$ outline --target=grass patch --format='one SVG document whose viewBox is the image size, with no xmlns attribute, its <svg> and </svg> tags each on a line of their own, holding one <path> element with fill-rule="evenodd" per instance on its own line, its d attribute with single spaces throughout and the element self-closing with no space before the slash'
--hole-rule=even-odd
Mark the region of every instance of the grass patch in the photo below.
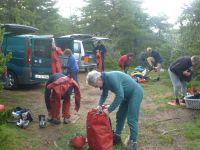
<svg viewBox="0 0 200 150">
<path fill-rule="evenodd" d="M 144 116 L 152 116 L 156 114 L 155 110 L 153 110 L 141 108 L 141 114 L 139 115 Z"/>
<path fill-rule="evenodd" d="M 192 122 L 185 125 L 184 135 L 188 140 L 192 140 L 199 139 L 200 141 L 200 120 L 196 120 Z"/>
<path fill-rule="evenodd" d="M 192 141 L 188 141 L 187 143 L 187 147 L 186 145 L 187 149 L 188 150 L 196 150 L 200 149 L 200 143 L 199 145 L 200 141 L 198 140 L 194 140 Z"/>
<path fill-rule="evenodd" d="M 182 126 L 184 126 L 184 130 L 183 134 L 186 139 L 187 139 L 186 142 L 186 143 L 188 150 L 195 150 L 200 149 L 200 120 L 198 119 L 196 120 L 195 120 L 191 122 L 184 125 Z"/>
<path fill-rule="evenodd" d="M 173 136 L 171 135 L 160 135 L 159 138 L 161 144 L 173 144 L 174 140 Z"/>
<path fill-rule="evenodd" d="M 76 124 L 74 124 L 73 123 L 73 127 L 71 127 L 72 125 L 70 125 L 69 129 L 70 127 L 70 132 L 69 132 L 66 134 L 64 136 L 58 143 L 54 143 L 54 147 L 53 150 L 67 149 L 68 150 L 74 150 L 74 149 L 70 144 L 70 139 L 76 136 L 81 135 L 86 137 L 86 132 L 84 127 L 80 125 Z M 87 149 L 87 144 L 85 144 L 83 148 L 83 149 Z"/>
<path fill-rule="evenodd" d="M 17 130 L 15 127 L 11 126 L 7 125 L 9 124 L 5 124 L 0 126 L 0 136 L 1 134 L 0 139 L 1 146 L 0 148 L 3 150 L 10 150 L 14 148 L 15 150 L 19 150 L 24 149 L 23 145 L 22 144 L 23 141 L 27 138 L 23 132 L 18 131 L 22 129 Z"/>
</svg>

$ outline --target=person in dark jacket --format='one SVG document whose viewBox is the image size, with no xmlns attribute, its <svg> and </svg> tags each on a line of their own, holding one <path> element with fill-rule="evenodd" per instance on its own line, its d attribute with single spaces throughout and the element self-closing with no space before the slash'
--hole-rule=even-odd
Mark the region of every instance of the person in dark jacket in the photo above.
<svg viewBox="0 0 200 150">
<path fill-rule="evenodd" d="M 115 98 L 107 109 L 104 109 L 104 112 L 108 115 L 112 112 L 119 106 L 118 113 L 117 111 L 116 118 L 116 129 L 114 134 L 113 135 L 113 143 L 116 144 L 120 141 L 120 136 L 123 129 L 126 118 L 127 118 L 127 121 L 130 128 L 130 136 L 129 141 L 126 147 L 127 150 L 131 147 L 131 150 L 136 150 L 136 144 L 138 132 L 138 122 L 140 109 L 140 105 L 142 101 L 143 97 L 143 91 L 140 85 L 130 76 L 122 72 L 118 71 L 103 72 L 101 73 L 95 70 L 92 71 L 87 74 L 87 80 L 88 84 L 96 88 L 98 88 L 102 89 L 102 93 L 97 108 L 102 111 L 101 105 L 102 106 L 106 100 L 109 91 L 113 92 L 115 94 Z"/>
<path fill-rule="evenodd" d="M 187 90 L 186 82 L 187 82 L 191 81 L 192 77 L 192 73 L 191 69 L 193 65 L 194 66 L 200 63 L 200 57 L 198 56 L 193 56 L 191 57 L 183 57 L 179 58 L 174 62 L 172 63 L 168 69 L 169 74 L 173 87 L 176 100 L 176 104 L 179 105 L 180 105 L 179 98 L 179 90 L 181 86 L 182 96 L 186 96 Z M 184 100 L 183 101 L 184 103 Z"/>
<path fill-rule="evenodd" d="M 78 76 L 78 74 L 79 68 L 75 58 L 70 49 L 65 49 L 64 52 L 64 54 L 68 56 L 68 60 L 65 66 L 62 66 L 67 69 L 67 71 L 66 75 L 70 75 L 79 85 Z"/>
<path fill-rule="evenodd" d="M 102 69 L 104 72 L 104 62 L 106 53 L 106 49 L 102 42 L 100 40 L 99 42 L 98 40 L 97 45 L 94 49 L 94 54 L 96 54 L 96 52 L 98 49 L 101 53 L 102 59 Z"/>
<path fill-rule="evenodd" d="M 159 70 L 161 67 L 162 61 L 163 63 L 163 59 L 162 56 L 159 54 L 160 53 L 154 50 L 151 49 L 153 48 L 148 47 L 145 52 L 142 52 L 139 57 L 139 61 L 141 66 L 144 67 L 145 67 L 145 66 L 147 62 L 148 67 L 151 69 L 155 69 Z"/>
<path fill-rule="evenodd" d="M 46 84 L 45 89 L 44 96 L 45 94 L 45 103 L 47 108 L 48 114 L 48 121 L 55 124 L 60 124 L 60 115 L 61 99 L 63 99 L 62 112 L 63 118 L 63 123 L 67 124 L 68 123 L 70 122 L 70 107 L 71 103 L 70 102 L 70 98 L 72 91 L 73 87 L 74 88 L 75 94 L 75 101 L 76 107 L 75 105 L 75 110 L 78 111 L 80 106 L 80 90 L 76 81 L 71 78 L 60 73 L 56 73 L 52 75 L 51 75 L 49 79 Z"/>
</svg>

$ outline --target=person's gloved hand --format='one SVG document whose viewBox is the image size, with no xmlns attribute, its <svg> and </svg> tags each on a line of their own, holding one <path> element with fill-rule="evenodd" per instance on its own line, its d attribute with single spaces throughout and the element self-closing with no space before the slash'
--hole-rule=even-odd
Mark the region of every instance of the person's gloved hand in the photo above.
<svg viewBox="0 0 200 150">
<path fill-rule="evenodd" d="M 109 115 L 108 109 L 103 109 L 103 111 L 108 117 Z"/>
<path fill-rule="evenodd" d="M 101 113 L 103 110 L 101 106 L 97 106 L 97 108 Z"/>
</svg>

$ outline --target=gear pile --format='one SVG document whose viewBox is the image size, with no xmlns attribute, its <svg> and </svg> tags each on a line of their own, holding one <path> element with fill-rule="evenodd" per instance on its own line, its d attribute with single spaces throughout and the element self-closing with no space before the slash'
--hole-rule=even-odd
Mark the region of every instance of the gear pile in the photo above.
<svg viewBox="0 0 200 150">
<path fill-rule="evenodd" d="M 27 128 L 30 122 L 34 120 L 33 119 L 31 113 L 29 109 L 22 108 L 20 107 L 16 107 L 14 111 L 12 113 L 13 118 L 16 120 L 16 125 L 19 127 L 23 128 Z"/>
</svg>

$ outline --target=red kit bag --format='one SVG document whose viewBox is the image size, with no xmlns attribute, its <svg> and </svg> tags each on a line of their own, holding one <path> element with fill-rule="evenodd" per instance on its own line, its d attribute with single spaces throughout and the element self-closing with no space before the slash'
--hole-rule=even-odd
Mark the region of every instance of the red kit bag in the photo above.
<svg viewBox="0 0 200 150">
<path fill-rule="evenodd" d="M 113 139 L 112 130 L 110 124 L 109 119 L 104 112 L 98 112 L 100 111 L 96 109 L 92 109 L 92 110 L 88 112 L 87 119 L 86 123 L 87 137 L 89 148 L 89 150 L 112 150 L 113 148 Z"/>
</svg>

